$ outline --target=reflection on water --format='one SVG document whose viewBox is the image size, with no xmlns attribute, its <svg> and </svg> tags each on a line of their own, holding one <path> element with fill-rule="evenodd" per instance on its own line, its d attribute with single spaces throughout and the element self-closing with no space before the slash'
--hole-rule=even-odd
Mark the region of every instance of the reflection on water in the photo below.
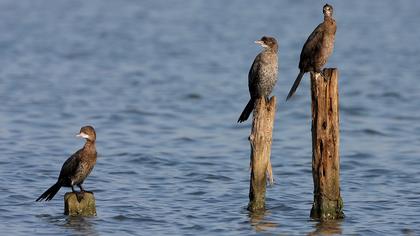
<svg viewBox="0 0 420 236">
<path fill-rule="evenodd" d="M 70 216 L 66 218 L 65 222 L 62 226 L 66 228 L 72 229 L 74 232 L 83 235 L 99 235 L 91 221 L 93 218 L 86 217 Z"/>
<path fill-rule="evenodd" d="M 342 234 L 342 230 L 341 225 L 343 221 L 344 220 L 331 220 L 329 221 L 321 221 L 316 224 L 315 227 L 314 231 L 308 234 L 309 235 L 340 235 Z"/>
<path fill-rule="evenodd" d="M 38 215 L 38 217 L 42 219 L 47 222 L 46 223 L 50 225 L 54 225 L 60 228 L 73 230 L 72 234 L 77 235 L 94 235 L 92 236 L 99 235 L 99 234 L 96 230 L 94 225 L 92 221 L 96 218 L 92 217 L 70 216 L 61 215 L 57 216 L 55 216 L 46 214 Z M 53 227 L 48 227 L 51 228 Z"/>
<path fill-rule="evenodd" d="M 269 214 L 269 211 L 265 210 L 260 210 L 262 211 L 252 212 L 251 212 L 247 215 L 249 216 L 250 224 L 255 230 L 257 232 L 265 231 L 279 227 L 278 226 L 278 224 L 273 222 L 267 221 L 266 218 Z"/>
</svg>

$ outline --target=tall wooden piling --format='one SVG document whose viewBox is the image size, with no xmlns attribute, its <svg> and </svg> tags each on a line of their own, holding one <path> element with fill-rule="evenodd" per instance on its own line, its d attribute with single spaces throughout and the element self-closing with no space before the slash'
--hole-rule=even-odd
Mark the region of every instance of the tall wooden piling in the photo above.
<svg viewBox="0 0 420 236">
<path fill-rule="evenodd" d="M 340 193 L 340 167 L 339 146 L 340 142 L 339 137 L 339 107 L 338 84 L 338 70 L 329 68 L 323 71 L 324 77 L 317 73 L 311 74 L 312 119 L 312 149 L 313 153 L 312 160 L 312 170 L 314 185 L 314 200 L 310 216 L 313 218 L 325 220 L 330 219 L 338 219 L 344 217 L 343 210 L 343 202 Z"/>
<path fill-rule="evenodd" d="M 249 138 L 251 149 L 251 171 L 250 186 L 248 210 L 253 212 L 265 209 L 265 202 L 266 182 L 268 178 L 272 183 L 272 171 L 270 157 L 271 152 L 272 136 L 276 107 L 276 97 L 274 96 L 267 102 L 265 98 L 257 99 L 253 115 L 253 121 L 251 133 Z"/>
</svg>

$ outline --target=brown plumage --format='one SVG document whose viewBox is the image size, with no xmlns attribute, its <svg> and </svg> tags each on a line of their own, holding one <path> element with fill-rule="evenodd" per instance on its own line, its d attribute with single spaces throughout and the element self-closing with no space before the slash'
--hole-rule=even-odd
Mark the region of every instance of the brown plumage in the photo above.
<svg viewBox="0 0 420 236">
<path fill-rule="evenodd" d="M 275 85 L 277 80 L 278 68 L 278 58 L 277 54 L 278 50 L 278 45 L 276 39 L 272 37 L 264 36 L 259 40 L 254 42 L 260 44 L 264 49 L 261 53 L 258 54 L 254 60 L 249 72 L 248 77 L 248 85 L 251 98 L 241 114 L 237 122 L 242 122 L 248 119 L 254 108 L 255 102 L 259 97 L 267 98 L 271 93 Z"/>
<path fill-rule="evenodd" d="M 94 128 L 91 126 L 85 126 L 81 128 L 81 129 L 77 137 L 85 138 L 86 142 L 83 148 L 79 150 L 67 159 L 63 165 L 61 169 L 60 174 L 56 183 L 43 193 L 36 201 L 41 201 L 45 199 L 47 201 L 51 200 L 54 197 L 61 187 L 71 187 L 73 192 L 75 192 L 73 185 L 77 185 L 80 189 L 82 193 L 85 191 L 82 186 L 83 183 L 92 170 L 96 162 L 97 157 L 96 146 L 95 148 L 96 134 Z"/>
<path fill-rule="evenodd" d="M 333 51 L 336 29 L 336 23 L 332 16 L 333 14 L 333 6 L 326 4 L 323 8 L 324 17 L 324 21 L 316 27 L 316 28 L 311 34 L 306 41 L 303 47 L 301 52 L 299 66 L 300 72 L 295 81 L 286 99 L 287 100 L 293 95 L 297 88 L 303 76 L 307 72 L 312 72 L 321 73 L 323 67 L 326 63 Z"/>
</svg>

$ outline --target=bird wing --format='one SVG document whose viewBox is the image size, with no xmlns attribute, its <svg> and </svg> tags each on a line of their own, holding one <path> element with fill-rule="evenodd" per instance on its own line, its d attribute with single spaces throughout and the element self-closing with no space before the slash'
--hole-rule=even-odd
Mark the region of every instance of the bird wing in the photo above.
<svg viewBox="0 0 420 236">
<path fill-rule="evenodd" d="M 250 94 L 252 97 L 252 94 L 257 94 L 255 93 L 257 92 L 253 91 L 257 86 L 257 85 L 259 78 L 259 73 L 261 62 L 260 64 L 261 58 L 261 54 L 262 53 L 258 54 L 254 60 L 252 65 L 249 71 L 248 76 L 248 85 Z"/>
<path fill-rule="evenodd" d="M 302 49 L 300 57 L 300 61 L 299 68 L 301 69 L 306 68 L 307 64 L 311 65 L 313 64 L 312 60 L 313 60 L 312 55 L 317 55 L 320 50 L 322 46 L 322 39 L 324 34 L 323 27 L 323 23 L 320 23 L 310 35 L 306 41 Z M 308 61 L 308 58 L 310 58 L 310 61 Z"/>
<path fill-rule="evenodd" d="M 67 178 L 73 175 L 76 171 L 78 167 L 80 160 L 79 162 L 80 157 L 81 149 L 80 149 L 66 160 L 63 165 L 60 172 L 60 176 L 59 179 L 66 178 Z"/>
</svg>

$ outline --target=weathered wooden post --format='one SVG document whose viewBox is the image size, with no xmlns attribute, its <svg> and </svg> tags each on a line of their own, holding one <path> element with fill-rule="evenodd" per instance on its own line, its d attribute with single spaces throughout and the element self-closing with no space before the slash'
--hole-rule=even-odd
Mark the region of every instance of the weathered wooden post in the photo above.
<svg viewBox="0 0 420 236">
<path fill-rule="evenodd" d="M 343 202 L 340 193 L 340 175 L 339 138 L 339 107 L 338 84 L 338 69 L 325 68 L 323 72 L 324 77 L 317 73 L 311 73 L 312 120 L 312 149 L 313 153 L 312 160 L 312 170 L 314 185 L 314 200 L 310 216 L 322 220 L 343 218 Z"/>
<path fill-rule="evenodd" d="M 271 184 L 273 180 L 272 175 L 272 170 L 270 158 L 271 151 L 272 137 L 276 107 L 276 97 L 274 96 L 267 102 L 264 98 L 256 100 L 256 103 L 253 115 L 253 121 L 251 134 L 249 137 L 251 148 L 251 171 L 250 186 L 248 210 L 252 212 L 265 209 L 265 198 L 267 175 Z"/>
<path fill-rule="evenodd" d="M 96 216 L 96 210 L 95 199 L 93 193 L 89 192 L 80 193 L 68 192 L 67 192 L 64 197 L 64 203 L 65 207 L 64 213 L 65 215 L 76 216 L 80 215 L 81 216 Z"/>
</svg>

